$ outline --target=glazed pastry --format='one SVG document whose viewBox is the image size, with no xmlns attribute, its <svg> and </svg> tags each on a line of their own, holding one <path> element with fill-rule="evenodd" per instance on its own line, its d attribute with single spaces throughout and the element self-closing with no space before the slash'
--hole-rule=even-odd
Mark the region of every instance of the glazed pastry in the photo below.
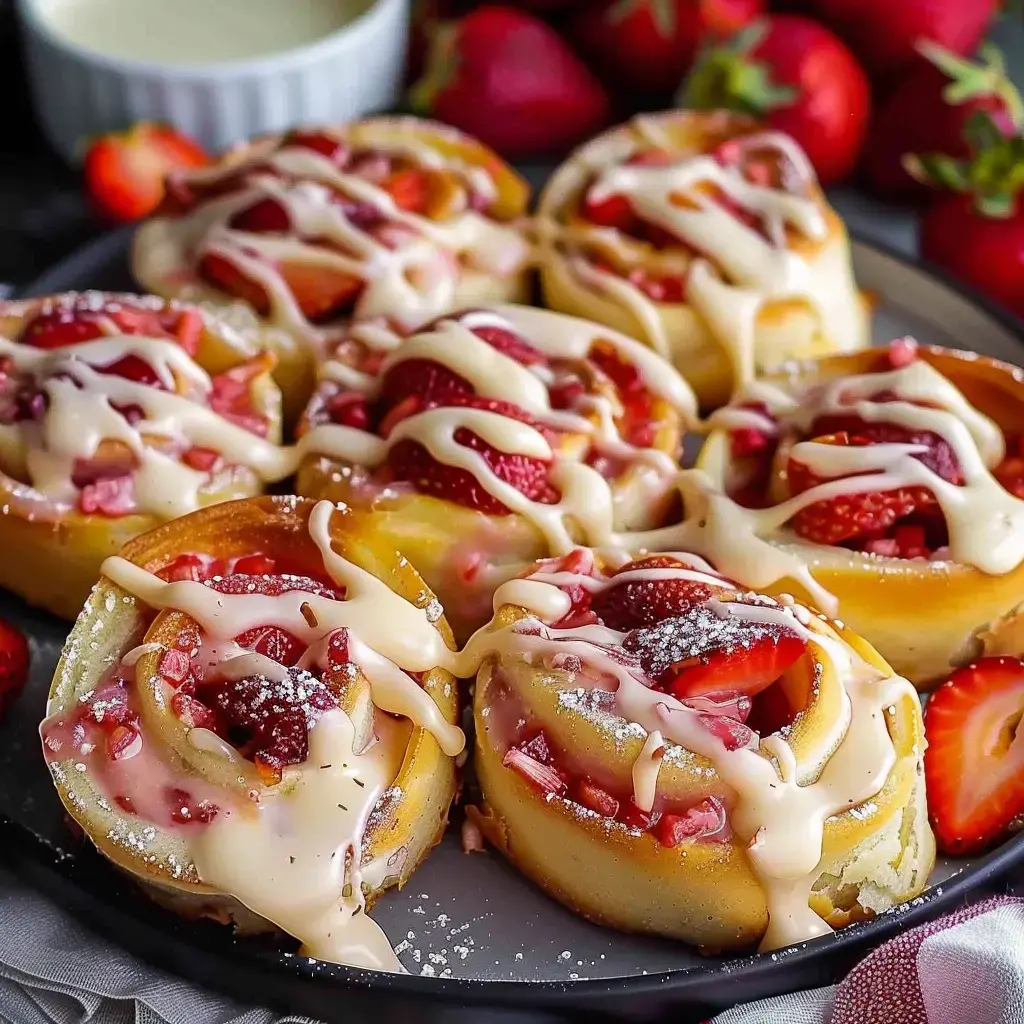
<svg viewBox="0 0 1024 1024">
<path fill-rule="evenodd" d="M 102 576 L 69 638 L 55 676 L 41 733 L 44 751 L 64 806 L 100 851 L 158 901 L 189 917 L 212 917 L 250 931 L 276 928 L 297 938 L 309 956 L 380 970 L 402 970 L 386 937 L 365 912 L 390 886 L 403 884 L 442 835 L 455 787 L 454 757 L 463 749 L 454 679 L 438 665 L 450 655 L 451 635 L 438 603 L 409 564 L 381 542 L 362 516 L 291 497 L 261 497 L 201 510 L 140 537 L 104 563 Z"/>
<path fill-rule="evenodd" d="M 870 341 L 865 307 L 852 279 L 846 226 L 825 201 L 805 154 L 793 139 L 781 133 L 760 130 L 753 121 L 724 112 L 676 111 L 639 116 L 583 145 L 554 175 L 541 196 L 538 217 L 539 256 L 545 301 L 549 307 L 596 320 L 645 341 L 676 365 L 695 389 L 703 407 L 715 407 L 762 368 L 787 359 L 861 348 Z"/>
<path fill-rule="evenodd" d="M 922 346 L 903 338 L 890 347 L 803 364 L 748 387 L 711 418 L 712 431 L 698 460 L 688 518 L 703 517 L 710 528 L 699 532 L 691 524 L 689 536 L 720 569 L 748 584 L 804 595 L 866 637 L 897 670 L 921 686 L 938 681 L 979 654 L 1020 654 L 1024 649 L 1024 630 L 1018 610 L 1024 603 L 1024 405 L 1020 369 L 975 354 Z"/>
<path fill-rule="evenodd" d="M 260 493 L 280 438 L 280 394 L 270 375 L 274 357 L 258 354 L 250 341 L 195 307 L 135 296 L 84 293 L 0 303 L 0 534 L 5 555 L 0 561 L 0 585 L 61 616 L 74 619 L 98 575 L 100 563 L 132 538 L 166 520 L 205 505 Z"/>
<path fill-rule="evenodd" d="M 473 816 L 485 836 L 548 893 L 589 919 L 624 931 L 654 933 L 696 944 L 707 952 L 753 947 L 769 950 L 810 939 L 913 898 L 924 888 L 934 861 L 934 841 L 928 825 L 922 769 L 923 733 L 918 695 L 855 632 L 784 597 L 776 600 L 739 588 L 692 555 L 655 555 L 604 573 L 587 550 L 578 550 L 502 587 L 495 596 L 496 619 L 472 641 L 482 662 L 475 690 L 476 765 L 485 803 Z"/>
<path fill-rule="evenodd" d="M 375 326 L 357 325 L 337 350 L 299 427 L 300 448 L 307 453 L 297 475 L 298 493 L 372 509 L 385 536 L 415 563 L 442 601 L 457 636 L 464 637 L 490 618 L 493 589 L 537 558 L 569 551 L 576 542 L 606 543 L 613 531 L 658 526 L 668 512 L 682 430 L 696 414 L 692 393 L 671 367 L 643 345 L 587 321 L 522 306 L 500 306 L 456 314 L 404 340 Z"/>
<path fill-rule="evenodd" d="M 372 319 L 409 329 L 453 309 L 484 302 L 521 300 L 527 298 L 530 248 L 515 221 L 526 211 L 528 185 L 488 148 L 450 127 L 412 118 L 381 118 L 260 139 L 230 151 L 218 165 L 173 176 L 165 209 L 137 231 L 131 261 L 135 276 L 147 290 L 164 296 L 198 298 L 233 305 L 240 322 L 258 326 L 280 359 L 278 375 L 289 407 L 297 414 L 312 389 L 312 367 L 352 319 Z"/>
</svg>

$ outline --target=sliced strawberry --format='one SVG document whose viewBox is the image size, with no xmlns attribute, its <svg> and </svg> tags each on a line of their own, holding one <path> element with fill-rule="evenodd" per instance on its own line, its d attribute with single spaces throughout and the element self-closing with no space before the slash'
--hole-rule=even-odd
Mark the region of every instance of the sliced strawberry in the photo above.
<svg viewBox="0 0 1024 1024">
<path fill-rule="evenodd" d="M 388 369 L 381 380 L 381 398 L 384 406 L 391 408 L 411 396 L 422 400 L 444 405 L 453 397 L 474 394 L 472 385 L 449 368 L 433 360 L 419 358 L 400 361 Z"/>
<path fill-rule="evenodd" d="M 388 455 L 388 466 L 395 480 L 410 482 L 421 493 L 452 501 L 489 514 L 500 515 L 509 513 L 509 509 L 485 489 L 470 471 L 437 462 L 420 443 L 410 440 L 402 440 L 391 448 Z M 488 444 L 468 428 L 458 428 L 453 436 L 456 443 L 479 453 L 493 474 L 532 501 L 552 503 L 559 499 L 549 480 L 550 462 L 518 454 L 502 452 Z M 509 403 L 472 396 L 455 396 L 444 403 L 445 407 L 465 407 L 487 411 L 526 423 L 532 423 L 531 418 L 523 411 Z"/>
<path fill-rule="evenodd" d="M 364 281 L 360 278 L 332 267 L 311 263 L 283 263 L 279 269 L 282 277 L 304 315 L 310 320 L 316 322 L 336 317 L 353 305 L 364 287 Z"/>
<path fill-rule="evenodd" d="M 685 277 L 681 275 L 658 275 L 641 268 L 634 268 L 627 276 L 628 281 L 654 302 L 666 304 L 679 304 L 686 302 L 687 282 Z"/>
<path fill-rule="evenodd" d="M 254 409 L 252 388 L 254 379 L 267 370 L 268 364 L 262 356 L 253 359 L 215 376 L 211 381 L 211 388 L 208 398 L 211 410 L 250 432 L 262 437 L 267 435 L 269 425 L 266 417 Z"/>
<path fill-rule="evenodd" d="M 182 460 L 187 466 L 200 472 L 211 473 L 216 472 L 223 464 L 223 460 L 219 452 L 213 449 L 197 446 L 193 446 L 185 451 L 182 455 Z"/>
<path fill-rule="evenodd" d="M 189 553 L 185 553 L 176 557 L 171 563 L 158 570 L 157 575 L 167 582 L 187 581 L 200 582 L 223 573 L 224 567 L 222 560 L 213 558 L 212 556 Z"/>
<path fill-rule="evenodd" d="M 280 664 L 287 666 L 295 665 L 306 649 L 304 644 L 292 634 L 276 626 L 253 627 L 235 638 L 235 642 L 240 646 L 265 656 Z"/>
<path fill-rule="evenodd" d="M 831 545 L 877 533 L 881 539 L 887 530 L 900 520 L 920 509 L 930 509 L 936 502 L 929 491 L 920 487 L 904 487 L 890 491 L 853 493 L 815 502 L 798 512 L 790 523 L 798 535 L 816 543 Z M 821 482 L 803 463 L 791 458 L 788 465 L 788 480 L 792 494 L 800 494 Z M 861 446 L 873 443 L 868 439 L 842 431 L 815 438 L 816 443 Z"/>
<path fill-rule="evenodd" d="M 106 335 L 101 322 L 102 314 L 91 312 L 60 309 L 38 314 L 24 327 L 20 339 L 22 343 L 41 349 L 53 349 L 72 346 L 97 339 Z"/>
<path fill-rule="evenodd" d="M 191 674 L 191 664 L 189 658 L 183 651 L 176 649 L 170 649 L 165 651 L 161 657 L 158 667 L 158 672 L 163 679 L 177 686 L 185 682 Z"/>
<path fill-rule="evenodd" d="M 142 737 L 139 731 L 130 725 L 118 725 L 107 735 L 107 754 L 113 760 L 127 760 L 139 753 L 142 747 Z"/>
<path fill-rule="evenodd" d="M 588 778 L 584 777 L 577 782 L 573 794 L 574 799 L 583 806 L 605 817 L 613 818 L 618 814 L 620 801 L 607 791 Z"/>
<path fill-rule="evenodd" d="M 247 276 L 235 263 L 223 256 L 216 253 L 205 253 L 200 258 L 198 264 L 198 273 L 202 277 L 227 294 L 243 300 L 255 309 L 260 315 L 265 316 L 269 314 L 271 307 L 269 296 L 261 284 Z"/>
<path fill-rule="evenodd" d="M 714 591 L 706 583 L 685 579 L 659 579 L 630 581 L 616 584 L 613 580 L 606 589 L 593 595 L 591 606 L 603 624 L 612 629 L 624 631 L 655 624 L 663 619 L 682 614 L 688 609 L 709 599 Z M 617 571 L 616 576 L 637 570 L 685 568 L 681 562 L 667 555 L 656 555 L 632 561 Z"/>
<path fill-rule="evenodd" d="M 230 226 L 238 230 L 253 233 L 286 233 L 292 229 L 291 219 L 286 208 L 278 200 L 271 198 L 264 198 L 234 214 L 230 221 Z"/>
<path fill-rule="evenodd" d="M 331 423 L 354 428 L 360 430 L 368 430 L 371 420 L 369 404 L 363 396 L 356 392 L 339 392 L 326 401 L 326 411 Z"/>
<path fill-rule="evenodd" d="M 161 390 L 166 390 L 152 366 L 139 356 L 133 354 L 124 357 L 107 366 L 95 368 L 101 373 L 115 376 Z"/>
<path fill-rule="evenodd" d="M 197 142 L 165 125 L 141 122 L 124 132 L 106 134 L 94 140 L 86 153 L 83 169 L 87 193 L 97 210 L 107 218 L 119 221 L 131 221 L 147 216 L 155 210 L 165 195 L 165 179 L 172 171 L 201 166 L 209 162 L 209 158 Z"/>
<path fill-rule="evenodd" d="M 589 188 L 584 196 L 581 206 L 580 213 L 583 218 L 593 224 L 618 230 L 630 234 L 637 228 L 638 220 L 627 197 L 621 194 L 614 194 L 601 199 L 592 198 Z"/>
<path fill-rule="evenodd" d="M 79 497 L 79 510 L 86 515 L 95 514 L 115 518 L 129 514 L 136 509 L 133 478 L 129 476 L 100 479 L 82 488 Z"/>
<path fill-rule="evenodd" d="M 553 765 L 544 764 L 516 747 L 510 747 L 503 759 L 503 766 L 513 770 L 534 787 L 546 794 L 565 795 L 567 788 L 565 775 Z"/>
<path fill-rule="evenodd" d="M 348 145 L 343 141 L 323 132 L 299 129 L 288 133 L 281 145 L 308 149 L 325 157 L 340 166 L 344 166 L 348 160 L 350 153 Z"/>
<path fill-rule="evenodd" d="M 671 618 L 663 619 L 652 626 L 633 630 L 623 639 L 623 647 L 638 656 L 644 670 L 653 681 L 680 699 L 723 693 L 751 696 L 767 688 L 798 660 L 805 650 L 805 643 L 795 632 L 771 622 L 764 623 L 734 615 L 724 617 L 702 605 L 696 605 Z M 712 724 L 718 716 L 707 716 Z"/>
<path fill-rule="evenodd" d="M 392 173 L 382 184 L 382 189 L 389 194 L 397 207 L 402 210 L 420 214 L 426 209 L 431 195 L 431 183 L 428 173 L 418 168 L 409 168 Z"/>
<path fill-rule="evenodd" d="M 189 728 L 202 728 L 215 730 L 217 722 L 215 714 L 200 701 L 187 693 L 177 692 L 171 698 L 170 705 L 172 712 Z"/>
<path fill-rule="evenodd" d="M 25 636 L 16 626 L 0 618 L 0 717 L 4 714 L 19 696 L 28 680 L 30 657 L 29 647 Z"/>
<path fill-rule="evenodd" d="M 1013 657 L 987 657 L 953 673 L 949 680 L 932 694 L 923 711 L 928 744 L 924 758 L 929 810 L 940 850 L 956 857 L 978 853 L 1003 837 L 1024 810 L 1024 745 L 1018 730 L 1024 710 L 1024 662 Z"/>
<path fill-rule="evenodd" d="M 472 333 L 483 340 L 503 354 L 526 366 L 540 365 L 548 362 L 547 356 L 524 339 L 511 331 L 499 327 L 489 326 L 482 326 L 472 328 Z"/>
<path fill-rule="evenodd" d="M 717 834 L 725 827 L 726 819 L 725 809 L 717 798 L 709 797 L 680 814 L 666 813 L 662 815 L 655 828 L 655 835 L 664 847 L 673 848 L 688 840 Z"/>
</svg>

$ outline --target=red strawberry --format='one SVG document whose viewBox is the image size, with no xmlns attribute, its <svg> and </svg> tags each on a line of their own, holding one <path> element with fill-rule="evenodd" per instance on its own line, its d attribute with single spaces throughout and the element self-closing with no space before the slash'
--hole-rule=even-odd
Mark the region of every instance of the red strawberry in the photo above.
<svg viewBox="0 0 1024 1024">
<path fill-rule="evenodd" d="M 484 4 L 458 21 L 439 28 L 433 39 L 426 72 L 411 92 L 414 108 L 451 124 L 476 137 L 510 159 L 564 152 L 593 134 L 609 120 L 610 108 L 606 91 L 553 28 L 529 14 L 498 4 Z"/>
<path fill-rule="evenodd" d="M 884 81 L 893 82 L 917 64 L 919 59 L 915 48 L 921 40 L 930 41 L 962 56 L 974 52 L 1001 0 L 921 0 L 894 2 L 890 0 L 806 0 L 809 10 L 819 16 L 847 41 L 873 75 Z"/>
<path fill-rule="evenodd" d="M 310 130 L 298 129 L 288 133 L 283 141 L 283 145 L 308 149 L 321 155 L 342 167 L 346 164 L 350 154 L 347 143 L 325 132 Z"/>
<path fill-rule="evenodd" d="M 726 821 L 725 809 L 717 798 L 710 797 L 693 806 L 682 814 L 666 813 L 660 818 L 654 831 L 661 844 L 671 849 L 687 840 L 716 834 L 722 830 Z"/>
<path fill-rule="evenodd" d="M 594 595 L 591 606 L 606 627 L 621 631 L 627 631 L 641 626 L 652 625 L 666 618 L 679 615 L 694 605 L 702 603 L 712 596 L 712 588 L 705 583 L 684 579 L 664 579 L 631 581 L 617 584 L 613 582 L 608 588 Z M 656 555 L 632 561 L 617 571 L 616 576 L 635 570 L 682 567 L 682 563 L 668 555 Z"/>
<path fill-rule="evenodd" d="M 399 209 L 415 213 L 423 213 L 429 203 L 431 195 L 431 184 L 427 172 L 418 168 L 408 168 L 393 173 L 382 182 L 381 186 L 390 196 Z"/>
<path fill-rule="evenodd" d="M 284 233 L 290 231 L 292 226 L 287 209 L 276 199 L 266 198 L 258 201 L 254 204 L 241 210 L 233 215 L 230 221 L 230 226 L 237 230 L 255 233 Z"/>
<path fill-rule="evenodd" d="M 247 276 L 229 259 L 216 253 L 204 253 L 199 259 L 197 268 L 199 275 L 227 294 L 241 299 L 254 308 L 258 314 L 265 316 L 270 312 L 270 299 L 262 285 Z"/>
<path fill-rule="evenodd" d="M 684 74 L 689 70 L 700 47 L 708 38 L 729 36 L 765 12 L 765 0 L 598 0 L 582 7 L 569 24 L 569 37 L 606 81 L 617 89 L 667 94 L 677 87 Z"/>
<path fill-rule="evenodd" d="M 419 492 L 455 502 L 470 508 L 494 515 L 508 514 L 510 510 L 487 491 L 470 471 L 438 463 L 421 444 L 412 440 L 401 440 L 391 448 L 388 457 L 388 466 L 394 479 L 411 483 Z M 457 443 L 478 452 L 497 478 L 512 486 L 531 501 L 556 502 L 557 496 L 549 481 L 550 463 L 540 459 L 498 451 L 467 428 L 458 428 L 453 437 Z M 455 396 L 444 403 L 446 407 L 457 406 L 484 410 L 527 423 L 532 422 L 526 413 L 509 403 L 472 396 Z"/>
<path fill-rule="evenodd" d="M 623 639 L 622 648 L 636 655 L 648 676 L 659 686 L 681 699 L 716 694 L 737 694 L 750 697 L 765 689 L 778 679 L 805 651 L 804 641 L 793 631 L 773 623 L 763 623 L 736 616 L 724 618 L 708 607 L 697 605 L 648 627 L 635 629 Z M 718 735 L 720 729 L 732 729 L 731 720 L 720 714 L 702 715 L 704 726 Z"/>
<path fill-rule="evenodd" d="M 472 385 L 446 366 L 432 360 L 419 358 L 400 361 L 385 372 L 381 384 L 381 397 L 384 405 L 390 408 L 411 397 L 440 404 L 447 404 L 449 398 L 474 394 Z"/>
<path fill-rule="evenodd" d="M 1024 134 L 1007 139 L 988 115 L 978 112 L 971 117 L 966 129 L 972 156 L 962 161 L 939 156 L 924 156 L 910 166 L 914 175 L 958 194 L 940 196 L 920 222 L 920 248 L 924 257 L 1001 303 L 1020 316 L 1024 316 L 1024 202 L 1020 193 L 1024 185 Z"/>
<path fill-rule="evenodd" d="M 173 170 L 207 165 L 209 158 L 197 142 L 167 126 L 141 122 L 125 132 L 105 135 L 93 142 L 86 155 L 84 165 L 85 186 L 91 201 L 102 215 L 115 221 L 131 221 L 147 216 L 157 208 L 165 194 L 165 176 Z"/>
<path fill-rule="evenodd" d="M 835 545 L 844 541 L 886 531 L 897 522 L 920 508 L 931 508 L 935 502 L 930 492 L 919 486 L 883 492 L 852 493 L 812 503 L 794 516 L 790 524 L 798 535 L 815 543 Z M 792 494 L 800 494 L 822 481 L 803 464 L 791 457 L 788 468 L 788 480 Z M 813 438 L 817 443 L 862 446 L 870 443 L 867 439 L 842 433 Z"/>
<path fill-rule="evenodd" d="M 63 309 L 39 314 L 26 324 L 21 335 L 21 341 L 33 347 L 47 350 L 77 345 L 103 337 L 105 332 L 100 322 L 100 315 L 93 312 L 68 312 Z"/>
<path fill-rule="evenodd" d="M 870 110 L 870 88 L 866 74 L 853 54 L 841 40 L 817 22 L 795 15 L 776 15 L 759 20 L 727 42 L 707 50 L 680 92 L 681 106 L 705 110 L 727 108 L 762 118 L 769 127 L 790 134 L 805 149 L 823 186 L 845 178 L 855 167 L 866 135 Z"/>
<path fill-rule="evenodd" d="M 943 852 L 957 856 L 978 853 L 1002 837 L 1024 810 L 1024 744 L 1018 741 L 1017 730 L 1024 708 L 1024 663 L 1014 657 L 987 657 L 957 671 L 931 695 L 923 713 L 928 744 L 924 759 L 929 809 L 938 845 Z"/>
<path fill-rule="evenodd" d="M 312 322 L 334 318 L 352 306 L 362 290 L 364 283 L 362 279 L 334 268 L 313 263 L 283 263 L 280 268 L 280 273 L 304 315 Z"/>
<path fill-rule="evenodd" d="M 499 327 L 487 326 L 473 328 L 473 333 L 503 354 L 525 366 L 544 364 L 548 361 L 546 356 L 527 341 L 510 331 Z"/>
<path fill-rule="evenodd" d="M 30 660 L 30 654 L 27 640 L 20 630 L 10 623 L 0 619 L 0 717 L 4 714 L 18 697 L 27 682 Z"/>
<path fill-rule="evenodd" d="M 1003 135 L 1012 136 L 1024 123 L 1024 103 L 1007 76 L 1001 53 L 989 43 L 982 47 L 985 63 L 973 63 L 933 44 L 922 44 L 920 48 L 928 61 L 902 81 L 896 91 L 876 111 L 862 161 L 864 176 L 871 189 L 883 198 L 900 201 L 927 201 L 931 196 L 926 186 L 912 177 L 905 168 L 904 161 L 908 154 L 943 154 L 956 158 L 967 158 L 970 149 L 963 133 L 970 119 L 977 111 L 987 112 Z"/>
</svg>

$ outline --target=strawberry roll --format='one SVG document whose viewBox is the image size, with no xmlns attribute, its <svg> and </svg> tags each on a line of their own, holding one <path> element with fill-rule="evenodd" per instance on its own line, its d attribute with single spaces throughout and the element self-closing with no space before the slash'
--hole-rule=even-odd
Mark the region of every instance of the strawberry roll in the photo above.
<svg viewBox="0 0 1024 1024">
<path fill-rule="evenodd" d="M 934 841 L 928 824 L 922 767 L 923 733 L 919 696 L 859 635 L 784 596 L 777 600 L 737 587 L 695 556 L 675 553 L 644 557 L 610 570 L 582 548 L 502 586 L 495 596 L 496 618 L 470 644 L 480 664 L 475 690 L 476 764 L 484 801 L 472 818 L 485 837 L 550 895 L 594 922 L 630 932 L 653 933 L 695 944 L 707 952 L 752 948 L 769 950 L 817 937 L 913 898 L 923 890 L 934 862 Z"/>
<path fill-rule="evenodd" d="M 200 510 L 141 537 L 104 563 L 102 576 L 70 635 L 52 685 L 41 733 L 43 749 L 63 805 L 99 851 L 159 902 L 187 917 L 210 917 L 248 931 L 276 930 L 298 939 L 308 956 L 383 971 L 402 970 L 386 936 L 366 912 L 388 888 L 405 883 L 443 833 L 456 782 L 455 756 L 463 749 L 454 679 L 442 665 L 451 658 L 452 637 L 438 603 L 415 572 L 355 513 L 291 497 L 261 497 Z"/>
<path fill-rule="evenodd" d="M 305 453 L 296 481 L 299 493 L 373 510 L 380 530 L 413 561 L 441 599 L 457 636 L 463 637 L 488 620 L 493 588 L 539 557 L 567 552 L 577 543 L 612 544 L 617 531 L 659 526 L 671 510 L 682 430 L 695 419 L 695 401 L 686 383 L 667 363 L 643 345 L 595 323 L 515 305 L 460 312 L 404 339 L 375 325 L 356 325 L 322 370 L 322 381 L 299 426 L 299 449 Z"/>
<path fill-rule="evenodd" d="M 205 312 L 187 305 L 136 296 L 84 293 L 0 303 L 0 535 L 5 553 L 0 562 L 0 585 L 57 614 L 73 620 L 98 576 L 101 562 L 131 539 L 169 519 L 213 503 L 260 493 L 268 476 L 276 475 L 281 425 L 280 394 L 271 377 L 273 356 L 258 353 L 252 341 Z"/>
<path fill-rule="evenodd" d="M 723 112 L 676 111 L 641 115 L 585 144 L 555 173 L 541 196 L 538 217 L 539 257 L 545 301 L 551 308 L 591 318 L 645 341 L 682 371 L 705 407 L 718 406 L 760 370 L 789 358 L 860 349 L 870 341 L 865 307 L 852 278 L 848 237 L 844 224 L 826 202 L 805 154 L 793 139 L 779 132 L 762 130 L 751 120 Z"/>
<path fill-rule="evenodd" d="M 414 118 L 384 118 L 298 131 L 257 140 L 230 151 L 216 166 L 172 175 L 164 209 L 138 229 L 133 247 L 132 269 L 144 288 L 162 296 L 207 300 L 232 307 L 234 318 L 261 330 L 266 344 L 276 352 L 287 409 L 297 416 L 313 387 L 312 367 L 351 320 L 370 319 L 409 329 L 452 309 L 481 302 L 523 300 L 527 295 L 530 248 L 517 223 L 528 202 L 529 187 L 495 153 L 454 129 Z"/>
<path fill-rule="evenodd" d="M 711 416 L 711 432 L 697 462 L 701 499 L 691 509 L 710 523 L 700 549 L 720 568 L 748 584 L 802 594 L 843 619 L 872 643 L 897 671 L 925 687 L 981 654 L 1024 653 L 1024 631 L 1018 611 L 1024 602 L 1024 400 L 1019 369 L 976 354 L 922 346 L 903 338 L 888 348 L 801 364 L 745 388 L 732 404 Z"/>
</svg>

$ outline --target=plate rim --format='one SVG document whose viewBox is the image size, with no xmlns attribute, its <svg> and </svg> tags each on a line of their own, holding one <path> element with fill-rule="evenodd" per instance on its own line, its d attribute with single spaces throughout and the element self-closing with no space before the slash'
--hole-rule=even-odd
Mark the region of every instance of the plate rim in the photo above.
<svg viewBox="0 0 1024 1024">
<path fill-rule="evenodd" d="M 757 988 L 762 994 L 798 991 L 835 973 L 830 966 L 866 954 L 895 934 L 930 921 L 965 904 L 972 895 L 992 894 L 1014 866 L 1024 861 L 1024 833 L 1013 837 L 967 868 L 926 890 L 920 897 L 829 935 L 774 953 L 744 955 L 719 963 L 689 966 L 657 973 L 571 981 L 450 978 L 388 974 L 317 961 L 279 952 L 257 957 L 226 929 L 224 946 L 215 951 L 183 941 L 193 950 L 227 958 L 233 965 L 273 971 L 273 978 L 337 989 L 364 990 L 440 1003 L 514 1010 L 559 1010 L 606 1007 L 609 996 L 661 1005 L 670 1002 L 724 1008 L 735 1003 L 712 992 L 724 976 L 730 978 L 730 987 Z M 1015 338 L 1024 358 L 1024 319 L 929 262 L 856 230 L 849 230 L 851 242 L 913 270 L 983 312 Z M 36 869 L 54 872 L 86 897 L 93 895 L 75 880 L 64 855 L 18 821 L 0 815 L 0 835 L 8 833 L 14 844 L 0 843 L 0 859 L 13 865 L 18 874 L 36 889 Z M 80 247 L 14 292 L 11 298 L 23 298 L 61 290 L 51 282 L 84 276 L 90 268 L 125 256 L 135 227 L 130 226 L 103 235 Z M 161 936 L 156 920 L 148 919 L 141 899 L 136 907 L 121 910 L 140 927 Z M 72 901 L 71 912 L 88 927 L 103 932 L 94 919 Z M 766 984 L 764 979 L 788 980 L 803 972 L 809 983 Z M 132 948 L 127 951 L 153 962 L 150 951 Z M 108 938 L 121 947 L 120 938 L 107 932 Z"/>
</svg>

